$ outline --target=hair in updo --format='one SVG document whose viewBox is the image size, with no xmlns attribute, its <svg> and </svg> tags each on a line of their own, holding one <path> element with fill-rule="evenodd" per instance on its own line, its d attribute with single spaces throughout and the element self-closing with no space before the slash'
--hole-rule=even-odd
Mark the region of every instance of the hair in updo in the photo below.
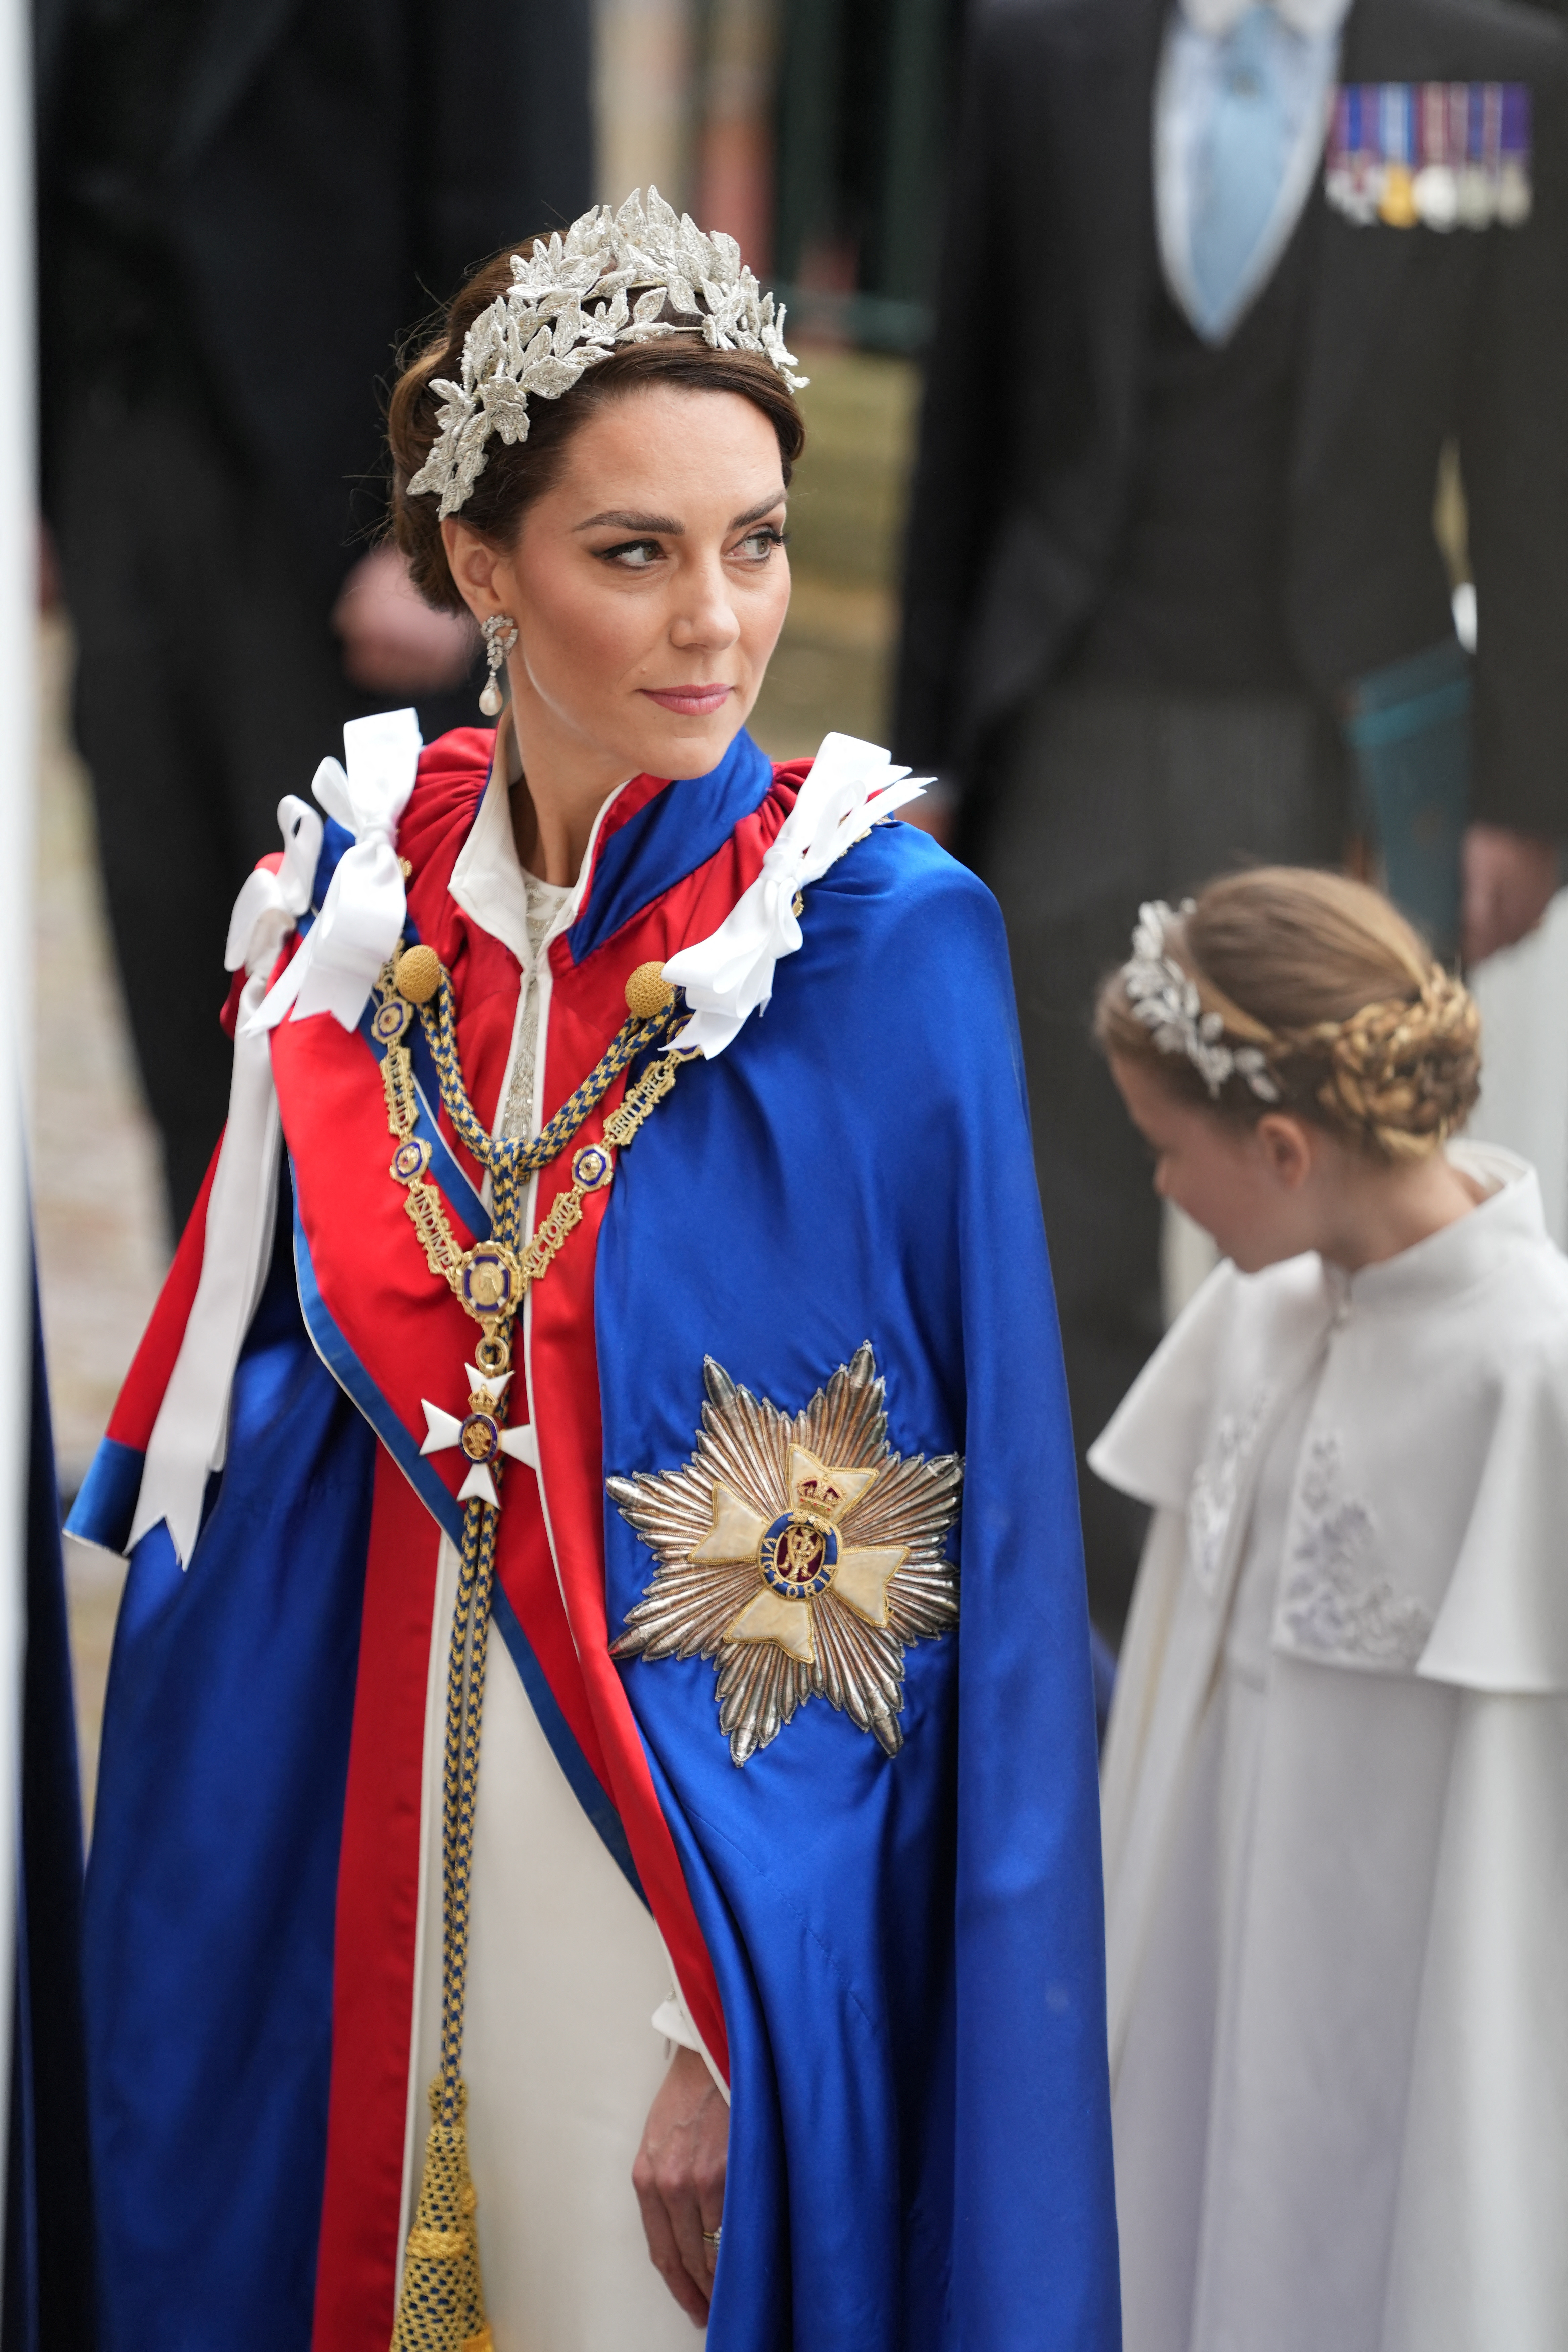
<svg viewBox="0 0 1568 2352">
<path fill-rule="evenodd" d="M 776 434 L 785 487 L 805 446 L 805 424 L 794 395 L 768 360 L 754 352 L 712 349 L 697 334 L 679 334 L 648 343 L 624 346 L 587 370 L 562 398 L 530 397 L 527 439 L 509 446 L 495 433 L 486 445 L 487 462 L 461 511 L 460 519 L 497 548 L 511 544 L 527 508 L 556 481 L 571 438 L 596 413 L 616 398 L 654 384 L 741 395 L 763 411 Z M 478 316 L 512 286 L 510 255 L 532 249 L 531 236 L 482 266 L 463 286 L 432 335 L 399 375 L 388 404 L 388 438 L 394 465 L 393 533 L 417 591 L 436 608 L 459 613 L 467 609 L 447 565 L 435 492 L 410 497 L 406 486 L 421 467 L 438 435 L 437 378 L 461 381 L 464 338 Z"/>
<path fill-rule="evenodd" d="M 1108 977 L 1099 993 L 1094 1033 L 1107 1053 L 1149 1069 L 1175 1095 L 1249 1126 L 1277 1108 L 1321 1124 L 1374 1157 L 1393 1163 L 1425 1157 L 1462 1127 L 1478 1097 L 1481 1058 L 1479 1013 L 1464 984 L 1436 963 L 1414 929 L 1382 894 L 1344 876 L 1305 868 L 1265 867 L 1215 880 L 1165 929 L 1166 951 L 1196 986 L 1203 1014 L 1217 1016 L 1226 1045 L 1256 1049 L 1278 1100 L 1265 1099 L 1238 1068 L 1213 1094 L 1185 1052 L 1162 1050 L 1128 995 L 1126 966 Z"/>
</svg>

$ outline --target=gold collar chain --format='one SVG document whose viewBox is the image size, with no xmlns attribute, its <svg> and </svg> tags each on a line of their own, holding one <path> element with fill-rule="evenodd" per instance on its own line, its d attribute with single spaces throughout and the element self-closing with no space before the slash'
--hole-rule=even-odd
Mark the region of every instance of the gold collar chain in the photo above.
<svg viewBox="0 0 1568 2352">
<path fill-rule="evenodd" d="M 489 1463 L 500 1454 L 500 1405 L 512 1368 L 512 1325 L 530 1287 L 543 1276 L 583 1215 L 585 1199 L 612 1182 L 616 1158 L 674 1086 L 679 1066 L 689 1055 L 668 1047 L 655 1057 L 605 1123 L 603 1142 L 579 1147 L 572 1160 L 572 1180 L 525 1244 L 519 1231 L 527 1176 L 561 1157 L 613 1082 L 640 1052 L 664 1044 L 679 1017 L 675 996 L 656 961 L 637 968 L 627 983 L 628 1019 L 600 1062 L 531 1145 L 491 1137 L 473 1110 L 458 1056 L 450 980 L 432 950 L 416 946 L 387 965 L 377 984 L 372 1032 L 384 1046 L 383 1084 L 395 1151 L 388 1172 L 405 1188 L 405 1203 L 433 1275 L 445 1281 L 482 1331 L 475 1346 L 469 1416 L 492 1427 L 464 1425 L 463 1450 L 471 1463 Z M 491 1172 L 492 1227 L 490 1237 L 465 1250 L 458 1246 L 440 1189 L 430 1173 L 431 1146 L 416 1133 L 420 1107 L 406 1034 L 416 1013 L 431 1047 L 444 1104 L 458 1133 Z"/>
<path fill-rule="evenodd" d="M 474 1349 L 466 1420 L 423 1402 L 428 1432 L 422 1454 L 459 1447 L 469 1466 L 458 1497 L 464 1506 L 463 1537 L 448 1647 L 442 1804 L 443 1921 L 441 2069 L 429 2089 L 431 2117 L 415 2220 L 407 2236 L 392 2352 L 490 2352 L 475 2219 L 478 2200 L 469 2171 L 462 2063 L 470 1886 L 488 1643 L 500 1512 L 499 1479 L 507 1456 L 539 1466 L 532 1430 L 506 1427 L 515 1318 L 531 1285 L 542 1277 L 582 1216 L 585 1198 L 611 1183 L 616 1158 L 673 1086 L 684 1054 L 667 1045 L 679 1014 L 658 963 L 641 965 L 627 982 L 628 1020 L 601 1061 L 531 1146 L 490 1137 L 474 1112 L 458 1063 L 449 978 L 431 949 L 416 946 L 387 965 L 377 986 L 372 1032 L 385 1049 L 381 1071 L 395 1152 L 390 1165 L 434 1276 L 445 1280 L 482 1331 Z M 431 1145 L 416 1132 L 420 1107 L 406 1036 L 416 1011 L 437 1066 L 442 1101 L 458 1134 L 491 1174 L 491 1236 L 462 1251 L 430 1169 Z M 664 1046 L 605 1122 L 602 1143 L 579 1146 L 572 1161 L 573 1181 L 524 1245 L 520 1239 L 527 1176 L 560 1158 L 617 1076 L 644 1050 Z"/>
</svg>

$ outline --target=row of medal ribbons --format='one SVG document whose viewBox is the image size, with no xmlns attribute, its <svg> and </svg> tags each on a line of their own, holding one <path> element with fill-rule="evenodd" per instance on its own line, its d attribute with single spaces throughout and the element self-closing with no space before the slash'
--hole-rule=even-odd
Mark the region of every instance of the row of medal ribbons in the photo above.
<svg viewBox="0 0 1568 2352">
<path fill-rule="evenodd" d="M 1328 145 L 1325 190 L 1330 204 L 1357 225 L 1447 229 L 1521 226 L 1531 213 L 1531 91 L 1525 83 L 1433 83 L 1351 84 L 1338 89 Z"/>
</svg>

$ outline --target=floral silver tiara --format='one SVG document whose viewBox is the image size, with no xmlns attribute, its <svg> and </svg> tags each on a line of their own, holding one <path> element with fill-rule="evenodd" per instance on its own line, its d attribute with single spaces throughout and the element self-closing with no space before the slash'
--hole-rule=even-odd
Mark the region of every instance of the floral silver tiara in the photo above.
<svg viewBox="0 0 1568 2352">
<path fill-rule="evenodd" d="M 1196 985 L 1167 949 L 1166 930 L 1175 918 L 1166 901 L 1142 903 L 1132 936 L 1132 955 L 1121 972 L 1125 992 L 1135 1017 L 1149 1028 L 1153 1044 L 1162 1053 L 1184 1054 L 1202 1077 L 1212 1099 L 1234 1074 L 1242 1077 L 1257 1097 L 1269 1103 L 1282 1099 L 1261 1051 L 1254 1045 L 1231 1046 L 1224 1042 L 1224 1018 L 1216 1012 L 1204 1013 Z M 1185 899 L 1178 911 L 1183 918 L 1195 911 L 1195 901 Z"/>
<path fill-rule="evenodd" d="M 407 485 L 409 494 L 438 493 L 442 519 L 463 508 L 487 462 L 486 443 L 493 432 L 510 446 L 527 439 L 530 395 L 558 400 L 594 365 L 610 357 L 617 345 L 646 343 L 679 335 L 700 335 L 711 349 L 750 351 L 764 356 L 793 391 L 806 384 L 783 339 L 784 311 L 742 261 L 738 242 L 723 233 L 706 234 L 649 188 L 646 207 L 637 190 L 614 214 L 607 205 L 585 212 L 566 232 L 534 241 L 531 257 L 511 256 L 512 286 L 475 320 L 465 339 L 461 384 L 435 378 L 439 433 L 426 461 Z"/>
</svg>

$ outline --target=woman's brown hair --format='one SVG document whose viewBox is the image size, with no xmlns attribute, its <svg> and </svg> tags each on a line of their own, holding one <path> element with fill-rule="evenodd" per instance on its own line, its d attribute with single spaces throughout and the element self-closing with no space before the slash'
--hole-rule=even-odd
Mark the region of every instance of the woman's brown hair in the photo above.
<svg viewBox="0 0 1568 2352">
<path fill-rule="evenodd" d="M 1443 970 L 1409 923 L 1382 894 L 1344 876 L 1305 868 L 1265 867 L 1214 880 L 1165 927 L 1165 950 L 1196 988 L 1202 1014 L 1218 1021 L 1214 1041 L 1258 1052 L 1274 1099 L 1265 1098 L 1238 1069 L 1213 1093 L 1186 1053 L 1162 1049 L 1128 993 L 1126 966 L 1106 979 L 1096 1004 L 1095 1034 L 1108 1055 L 1142 1065 L 1177 1096 L 1251 1125 L 1273 1108 L 1288 1110 L 1328 1128 L 1375 1157 L 1391 1161 L 1424 1157 L 1463 1125 L 1479 1093 L 1480 1025 L 1476 1006 L 1464 984 Z"/>
<path fill-rule="evenodd" d="M 756 353 L 711 348 L 698 335 L 680 334 L 646 344 L 624 346 L 584 374 L 562 399 L 530 401 L 528 438 L 509 446 L 494 435 L 487 446 L 487 462 L 461 511 L 461 520 L 497 548 L 511 544 L 527 508 L 556 481 L 571 437 L 607 403 L 652 384 L 740 394 L 760 409 L 774 427 L 786 488 L 805 445 L 805 425 L 793 394 L 767 360 Z M 510 255 L 531 249 L 531 237 L 485 264 L 468 279 L 394 387 L 388 408 L 388 436 L 394 466 L 393 532 L 417 590 L 436 608 L 461 613 L 466 607 L 447 565 L 435 492 L 411 498 L 405 486 L 419 470 L 438 434 L 437 379 L 461 380 L 464 339 L 477 317 L 511 286 Z"/>
</svg>

